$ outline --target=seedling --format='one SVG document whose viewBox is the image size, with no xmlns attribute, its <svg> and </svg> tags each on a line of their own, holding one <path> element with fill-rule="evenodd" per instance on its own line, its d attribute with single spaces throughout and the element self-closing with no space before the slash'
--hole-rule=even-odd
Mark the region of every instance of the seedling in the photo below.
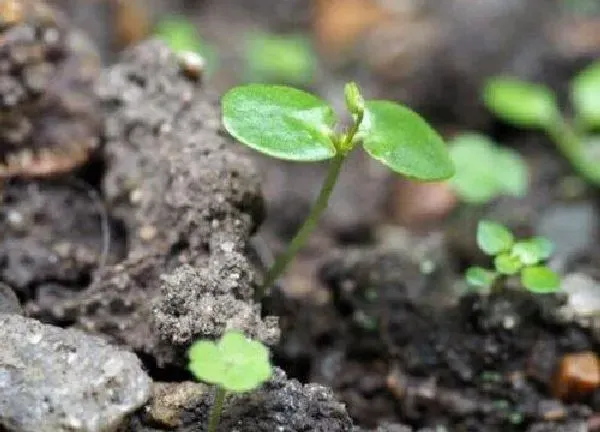
<svg viewBox="0 0 600 432">
<path fill-rule="evenodd" d="M 493 113 L 503 120 L 515 126 L 545 131 L 560 151 L 582 177 L 596 186 L 600 186 L 600 156 L 592 154 L 598 150 L 597 145 L 591 144 L 598 141 L 589 135 L 600 128 L 600 62 L 596 62 L 579 73 L 571 82 L 571 94 L 574 116 L 571 122 L 560 112 L 555 93 L 546 86 L 521 81 L 507 77 L 496 77 L 487 82 L 484 92 L 484 102 Z"/>
<path fill-rule="evenodd" d="M 557 291 L 560 287 L 560 279 L 558 275 L 542 263 L 552 254 L 553 246 L 550 241 L 542 237 L 535 237 L 524 240 L 516 241 L 512 233 L 503 225 L 487 220 L 483 220 L 478 223 L 477 234 L 477 243 L 480 249 L 487 255 L 494 257 L 494 271 L 480 267 L 470 267 L 466 273 L 466 280 L 469 285 L 477 288 L 490 289 L 499 282 L 501 278 L 520 274 L 521 285 L 530 292 L 539 293 L 549 293 Z"/>
<path fill-rule="evenodd" d="M 403 106 L 392 102 L 376 100 L 365 101 L 355 83 L 348 83 L 345 88 L 346 106 L 352 117 L 352 122 L 348 130 L 338 132 L 334 130 L 336 119 L 333 110 L 326 102 L 311 94 L 297 89 L 279 85 L 251 84 L 232 89 L 222 99 L 222 113 L 225 127 L 232 136 L 249 147 L 272 157 L 291 161 L 306 162 L 330 160 L 329 169 L 320 192 L 307 218 L 285 252 L 277 258 L 267 273 L 264 283 L 256 292 L 257 299 L 261 299 L 266 291 L 280 276 L 305 242 L 315 227 L 319 217 L 326 208 L 342 166 L 348 155 L 360 141 L 368 154 L 394 171 L 416 180 L 431 181 L 447 179 L 453 175 L 454 168 L 443 140 L 418 114 Z"/>
<path fill-rule="evenodd" d="M 248 339 L 241 333 L 234 331 L 227 331 L 217 343 L 205 340 L 194 342 L 189 351 L 189 368 L 196 378 L 207 383 L 215 385 L 216 392 L 214 404 L 209 417 L 208 432 L 216 432 L 227 393 L 241 393 L 255 390 L 271 377 L 272 373 L 268 349 L 259 342 Z"/>
<path fill-rule="evenodd" d="M 200 56 L 206 63 L 205 68 L 206 75 L 212 74 L 218 65 L 218 56 L 215 48 L 203 40 L 194 24 L 184 17 L 174 15 L 162 19 L 155 28 L 154 36 L 166 43 L 175 53 L 184 56 L 190 53 Z"/>
<path fill-rule="evenodd" d="M 491 139 L 478 133 L 469 132 L 459 135 L 450 142 L 450 153 L 456 169 L 456 174 L 451 178 L 450 183 L 458 197 L 467 204 L 484 204 L 502 195 L 522 196 L 526 193 L 528 185 L 528 167 L 520 155 L 513 150 L 496 145 Z"/>
<path fill-rule="evenodd" d="M 246 73 L 248 81 L 257 82 L 275 82 L 303 86 L 309 85 L 314 79 L 317 62 L 317 57 L 308 38 L 302 34 L 280 35 L 265 33 L 254 33 L 249 36 L 245 49 Z"/>
</svg>

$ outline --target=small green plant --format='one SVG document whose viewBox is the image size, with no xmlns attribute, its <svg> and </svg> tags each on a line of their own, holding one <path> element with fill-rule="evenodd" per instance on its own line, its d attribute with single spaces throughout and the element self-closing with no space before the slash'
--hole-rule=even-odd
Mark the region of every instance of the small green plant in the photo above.
<svg viewBox="0 0 600 432">
<path fill-rule="evenodd" d="M 502 278 L 519 274 L 521 283 L 524 288 L 535 293 L 548 293 L 557 291 L 560 287 L 560 279 L 557 274 L 542 263 L 552 254 L 553 246 L 550 241 L 542 237 L 534 237 L 529 239 L 516 241 L 512 233 L 503 225 L 487 220 L 483 220 L 478 223 L 477 234 L 477 243 L 480 249 L 487 255 L 494 257 L 494 271 L 480 267 L 470 267 L 466 273 L 466 280 L 469 285 L 479 288 L 490 289 Z"/>
<path fill-rule="evenodd" d="M 291 161 L 306 162 L 330 160 L 329 169 L 320 193 L 306 220 L 284 253 L 278 257 L 267 273 L 264 283 L 256 292 L 257 299 L 261 299 L 266 291 L 280 276 L 305 242 L 315 227 L 319 217 L 326 208 L 342 166 L 348 155 L 359 141 L 370 156 L 386 165 L 394 171 L 415 179 L 426 181 L 442 180 L 453 176 L 454 168 L 443 140 L 419 115 L 407 108 L 393 102 L 376 100 L 364 101 L 356 83 L 348 83 L 345 88 L 346 106 L 352 117 L 352 123 L 347 130 L 335 131 L 336 119 L 332 108 L 320 98 L 300 90 L 284 86 L 260 84 L 250 84 L 232 89 L 222 98 L 222 111 L 224 126 L 232 136 L 249 147 L 272 157 Z"/>
<path fill-rule="evenodd" d="M 270 363 L 268 349 L 259 342 L 248 339 L 241 333 L 234 331 L 227 331 L 217 343 L 203 340 L 195 342 L 189 350 L 189 369 L 198 380 L 215 385 L 216 391 L 214 403 L 209 417 L 208 432 L 216 432 L 225 399 L 229 391 L 236 394 L 255 390 L 272 376 L 272 367 Z"/>
<path fill-rule="evenodd" d="M 190 53 L 200 55 L 202 59 L 206 62 L 205 69 L 206 75 L 211 75 L 216 69 L 218 62 L 218 56 L 215 48 L 203 40 L 194 24 L 184 17 L 173 15 L 164 18 L 158 23 L 154 31 L 154 36 L 164 42 L 176 53 L 183 55 Z"/>
<path fill-rule="evenodd" d="M 525 82 L 509 77 L 496 77 L 489 80 L 485 86 L 483 99 L 488 108 L 502 120 L 519 127 L 544 130 L 560 151 L 582 177 L 596 186 L 600 186 L 600 157 L 594 154 L 598 149 L 590 143 L 597 140 L 590 135 L 600 129 L 600 62 L 596 62 L 579 73 L 571 82 L 571 99 L 575 118 L 570 121 L 560 112 L 555 93 L 546 86 Z"/>
<path fill-rule="evenodd" d="M 450 180 L 450 184 L 460 199 L 467 204 L 484 204 L 502 195 L 522 196 L 526 193 L 528 185 L 528 168 L 522 157 L 514 150 L 498 146 L 488 137 L 479 133 L 469 132 L 456 136 L 450 143 L 450 153 L 456 169 L 456 173 Z"/>
<path fill-rule="evenodd" d="M 246 72 L 247 80 L 252 82 L 281 83 L 304 86 L 308 85 L 314 80 L 317 62 L 317 58 L 309 38 L 301 34 L 283 35 L 264 33 L 254 33 L 249 36 L 245 49 Z"/>
</svg>

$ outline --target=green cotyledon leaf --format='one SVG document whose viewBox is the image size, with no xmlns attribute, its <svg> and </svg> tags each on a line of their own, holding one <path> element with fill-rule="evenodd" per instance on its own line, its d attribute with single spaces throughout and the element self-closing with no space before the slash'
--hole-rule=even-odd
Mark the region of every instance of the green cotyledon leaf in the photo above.
<svg viewBox="0 0 600 432">
<path fill-rule="evenodd" d="M 444 141 L 432 127 L 420 116 L 408 108 L 393 102 L 376 100 L 365 102 L 364 120 L 359 130 L 359 136 L 363 142 L 363 147 L 370 156 L 387 166 L 394 171 L 405 176 L 423 181 L 437 181 L 450 178 L 454 173 L 454 166 Z"/>
<path fill-rule="evenodd" d="M 286 86 L 263 84 L 249 84 L 229 90 L 222 99 L 222 115 L 225 128 L 235 138 L 247 146 L 267 155 L 284 160 L 297 161 L 319 161 L 329 159 L 335 156 L 336 150 L 331 138 L 335 117 L 333 110 L 328 104 L 319 98 L 306 92 Z"/>
</svg>

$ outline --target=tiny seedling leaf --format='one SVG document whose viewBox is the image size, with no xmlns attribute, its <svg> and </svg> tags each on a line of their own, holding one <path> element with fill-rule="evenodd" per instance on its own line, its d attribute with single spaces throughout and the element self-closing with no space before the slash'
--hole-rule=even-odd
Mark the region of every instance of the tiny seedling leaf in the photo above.
<svg viewBox="0 0 600 432">
<path fill-rule="evenodd" d="M 508 252 L 512 246 L 514 241 L 513 235 L 507 228 L 500 224 L 487 220 L 483 220 L 479 222 L 477 230 L 477 244 L 482 251 L 488 255 L 497 255 L 503 252 Z"/>
<path fill-rule="evenodd" d="M 366 101 L 365 106 L 365 116 L 358 135 L 362 138 L 364 148 L 371 156 L 396 172 L 412 178 L 424 181 L 444 180 L 454 175 L 454 167 L 442 138 L 416 113 L 405 107 L 389 101 Z"/>
<path fill-rule="evenodd" d="M 507 253 L 503 253 L 496 256 L 494 260 L 495 267 L 498 272 L 505 275 L 512 275 L 517 273 L 521 269 L 523 265 L 519 258 Z"/>
<path fill-rule="evenodd" d="M 451 141 L 450 153 L 456 169 L 456 173 L 450 180 L 451 185 L 462 201 L 471 204 L 483 204 L 503 194 L 518 196 L 524 195 L 528 186 L 528 168 L 519 154 L 512 150 L 499 147 L 485 135 L 472 132 L 467 132 L 457 136 Z"/>
<path fill-rule="evenodd" d="M 536 237 L 531 239 L 522 241 L 515 243 L 512 249 L 512 255 L 518 258 L 524 265 L 529 266 L 536 264 L 543 260 L 547 259 L 551 254 L 553 246 L 549 240 L 541 237 Z"/>
<path fill-rule="evenodd" d="M 507 77 L 497 77 L 489 80 L 484 87 L 483 100 L 487 107 L 496 115 L 503 120 L 519 127 L 542 128 L 552 123 L 556 118 L 559 112 L 558 106 L 553 92 L 547 87 L 537 84 L 530 83 Z"/>
<path fill-rule="evenodd" d="M 199 341 L 193 344 L 189 352 L 190 363 L 189 368 L 196 378 L 211 384 L 215 384 L 230 392 L 243 392 L 253 390 L 269 379 L 272 374 L 272 370 L 269 360 L 269 353 L 266 347 L 259 342 L 248 339 L 241 333 L 229 330 L 217 343 L 210 341 Z"/>
<path fill-rule="evenodd" d="M 548 239 L 544 237 L 534 237 L 529 240 L 529 242 L 535 245 L 537 249 L 537 253 L 540 259 L 541 260 L 545 260 L 549 258 L 552 254 L 554 250 L 554 244 Z"/>
<path fill-rule="evenodd" d="M 358 85 L 354 82 L 350 82 L 345 85 L 344 92 L 346 105 L 351 114 L 358 115 L 364 112 L 365 102 L 360 92 Z"/>
<path fill-rule="evenodd" d="M 256 150 L 270 156 L 281 159 L 295 161 L 318 161 L 332 158 L 337 153 L 330 136 L 335 120 L 333 110 L 322 100 L 306 92 L 285 86 L 261 84 L 250 84 L 234 88 L 225 94 L 222 100 L 223 123 L 228 132 L 239 141 Z"/>
<path fill-rule="evenodd" d="M 493 271 L 488 270 L 481 267 L 471 267 L 466 270 L 465 276 L 466 282 L 470 285 L 475 287 L 486 288 L 491 287 L 495 280 L 497 276 Z"/>
<path fill-rule="evenodd" d="M 574 79 L 571 86 L 571 92 L 573 104 L 577 115 L 587 127 L 594 128 L 600 128 L 600 61 L 596 61 L 579 73 Z"/>
<path fill-rule="evenodd" d="M 309 38 L 301 34 L 281 35 L 257 32 L 248 36 L 245 51 L 248 81 L 285 83 L 299 85 L 306 85 L 312 81 L 316 72 L 317 58 Z"/>
<path fill-rule="evenodd" d="M 560 279 L 558 275 L 546 266 L 535 266 L 533 267 L 527 267 L 522 270 L 521 275 L 521 282 L 526 289 L 535 293 L 549 293 L 556 292 L 560 287 Z"/>
</svg>

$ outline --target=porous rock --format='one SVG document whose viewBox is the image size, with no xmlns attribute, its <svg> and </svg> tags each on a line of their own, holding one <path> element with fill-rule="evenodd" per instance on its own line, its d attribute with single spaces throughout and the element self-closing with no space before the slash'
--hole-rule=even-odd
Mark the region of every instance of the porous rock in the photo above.
<svg viewBox="0 0 600 432">
<path fill-rule="evenodd" d="M 77 330 L 65 330 L 42 324 L 32 319 L 13 315 L 1 315 L 0 323 L 0 380 L 0 428 L 12 432 L 97 432 L 115 430 L 129 414 L 145 403 L 150 396 L 150 379 L 142 369 L 139 361 L 134 354 L 111 347 L 102 339 L 87 335 Z"/>
</svg>

